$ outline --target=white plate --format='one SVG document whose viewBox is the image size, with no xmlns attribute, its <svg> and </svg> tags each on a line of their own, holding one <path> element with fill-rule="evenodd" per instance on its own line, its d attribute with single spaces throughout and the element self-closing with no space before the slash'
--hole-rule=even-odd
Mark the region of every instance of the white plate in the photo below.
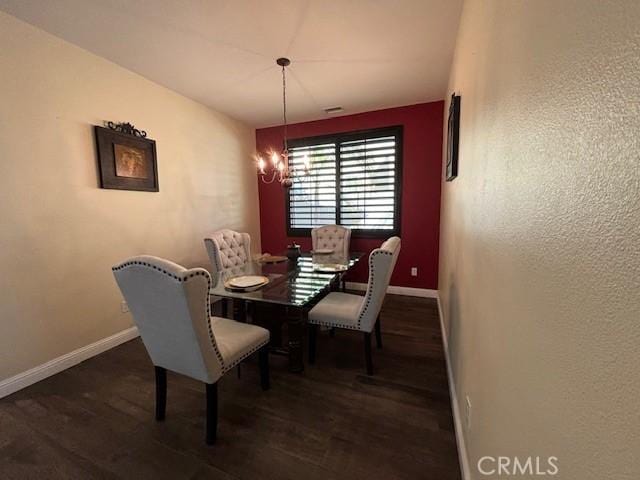
<svg viewBox="0 0 640 480">
<path fill-rule="evenodd" d="M 348 266 L 343 264 L 314 264 L 314 271 L 321 272 L 330 273 L 343 272 L 348 270 Z"/>
<path fill-rule="evenodd" d="M 313 254 L 330 254 L 334 252 L 334 250 L 332 249 L 317 249 L 310 252 Z"/>
<path fill-rule="evenodd" d="M 235 288 L 248 288 L 260 285 L 268 282 L 267 277 L 261 276 L 241 276 L 233 278 L 228 280 L 228 284 Z"/>
</svg>

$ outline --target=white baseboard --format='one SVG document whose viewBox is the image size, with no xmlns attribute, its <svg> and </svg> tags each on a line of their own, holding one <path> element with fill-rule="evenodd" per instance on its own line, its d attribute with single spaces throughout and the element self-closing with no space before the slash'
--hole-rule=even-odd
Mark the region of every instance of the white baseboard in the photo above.
<svg viewBox="0 0 640 480">
<path fill-rule="evenodd" d="M 452 409 L 459 460 L 462 478 L 464 480 L 472 480 L 471 471 L 464 436 L 462 418 L 460 413 L 458 400 L 449 352 L 448 338 L 444 323 L 444 318 L 440 299 L 438 296 L 438 309 L 443 345 L 445 356 L 448 380 Z"/>
<path fill-rule="evenodd" d="M 389 286 L 387 289 L 387 293 L 392 294 L 426 298 L 438 298 L 438 290 L 398 286 Z M 368 284 L 356 282 L 346 282 L 346 288 L 349 289 L 361 291 L 365 291 Z"/>
<path fill-rule="evenodd" d="M 4 380 L 0 381 L 0 399 L 55 374 L 78 364 L 85 360 L 90 358 L 139 336 L 138 330 L 135 326 L 56 358 L 43 364 Z"/>
</svg>

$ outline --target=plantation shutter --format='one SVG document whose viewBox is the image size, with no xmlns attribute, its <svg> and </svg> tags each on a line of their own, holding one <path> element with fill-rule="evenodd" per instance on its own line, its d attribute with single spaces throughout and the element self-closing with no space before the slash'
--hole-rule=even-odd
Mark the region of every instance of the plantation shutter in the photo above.
<svg viewBox="0 0 640 480">
<path fill-rule="evenodd" d="M 402 127 L 391 127 L 374 130 L 303 139 L 296 139 L 289 142 L 289 163 L 294 183 L 287 193 L 287 231 L 290 236 L 307 235 L 310 229 L 330 224 L 339 224 L 352 229 L 354 235 L 387 237 L 399 233 Z M 309 167 L 309 174 L 305 175 L 305 162 Z"/>
<path fill-rule="evenodd" d="M 337 222 L 336 191 L 336 150 L 334 142 L 321 144 L 289 148 L 289 165 L 293 172 L 293 185 L 289 191 L 289 224 L 291 229 L 308 229 Z M 310 166 L 310 176 L 303 175 L 305 156 Z"/>
<path fill-rule="evenodd" d="M 386 136 L 385 137 L 369 138 L 342 142 L 339 147 L 340 175 L 340 224 L 355 230 L 393 230 L 396 208 L 396 136 Z"/>
</svg>

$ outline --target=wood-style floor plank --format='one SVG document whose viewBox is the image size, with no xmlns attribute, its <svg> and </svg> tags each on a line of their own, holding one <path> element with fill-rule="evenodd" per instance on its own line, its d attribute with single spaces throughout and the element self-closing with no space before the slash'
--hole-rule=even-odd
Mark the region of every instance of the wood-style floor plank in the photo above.
<svg viewBox="0 0 640 480">
<path fill-rule="evenodd" d="M 208 448 L 204 443 L 205 385 L 169 372 L 167 414 L 165 422 L 154 421 L 154 370 L 140 340 L 131 341 L 19 392 L 0 400 L 0 477 L 11 479 L 123 479 L 127 478 L 180 479 L 424 479 L 457 480 L 460 476 L 437 308 L 434 300 L 388 295 L 382 313 L 383 350 L 373 348 L 374 377 L 365 375 L 362 333 L 338 330 L 334 339 L 319 331 L 316 362 L 301 374 L 288 373 L 287 358 L 271 356 L 272 389 L 264 393 L 260 388 L 257 361 L 243 363 L 241 379 L 230 373 L 220 381 L 220 414 L 217 445 Z"/>
</svg>

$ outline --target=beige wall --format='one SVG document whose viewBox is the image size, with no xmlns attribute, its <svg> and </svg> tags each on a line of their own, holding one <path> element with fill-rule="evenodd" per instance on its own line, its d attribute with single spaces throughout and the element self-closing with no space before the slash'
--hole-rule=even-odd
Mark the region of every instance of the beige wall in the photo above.
<svg viewBox="0 0 640 480">
<path fill-rule="evenodd" d="M 476 469 L 477 458 L 487 455 L 557 456 L 560 473 L 556 478 L 579 480 L 620 480 L 640 477 L 640 2 L 587 0 L 466 1 L 448 88 L 462 95 L 459 178 L 444 185 L 441 227 L 440 290 L 460 410 L 464 421 L 465 395 L 472 399 L 471 429 L 464 432 L 474 478 L 483 478 Z"/>
<path fill-rule="evenodd" d="M 109 267 L 128 256 L 144 253 L 165 257 L 188 266 L 209 266 L 202 239 L 205 234 L 225 226 L 250 232 L 257 252 L 259 248 L 257 184 L 250 156 L 254 148 L 254 131 L 242 124 L 183 97 L 122 68 L 0 12 L 0 270 L 0 381 L 133 325 L 129 315 L 120 313 L 120 296 Z M 148 132 L 157 143 L 160 193 L 99 190 L 92 126 L 105 120 L 128 121 Z"/>
</svg>

